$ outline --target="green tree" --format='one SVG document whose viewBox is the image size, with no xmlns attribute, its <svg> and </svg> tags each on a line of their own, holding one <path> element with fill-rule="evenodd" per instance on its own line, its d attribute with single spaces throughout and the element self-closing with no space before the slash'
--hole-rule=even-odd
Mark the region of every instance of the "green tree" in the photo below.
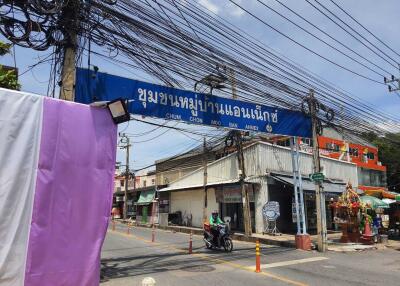
<svg viewBox="0 0 400 286">
<path fill-rule="evenodd" d="M 17 90 L 21 89 L 20 88 L 20 84 L 18 83 L 17 76 L 15 70 L 8 70 L 4 69 L 2 65 L 0 65 L 0 87 L 5 88 Z M 10 53 L 11 45 L 6 43 L 0 42 L 0 56 L 3 56 L 9 53 Z"/>
<path fill-rule="evenodd" d="M 383 165 L 387 167 L 387 182 L 389 189 L 395 191 L 400 192 L 400 133 L 392 133 L 388 134 L 383 137 L 379 137 L 372 133 L 365 135 L 368 140 L 378 147 L 378 156 Z"/>
</svg>

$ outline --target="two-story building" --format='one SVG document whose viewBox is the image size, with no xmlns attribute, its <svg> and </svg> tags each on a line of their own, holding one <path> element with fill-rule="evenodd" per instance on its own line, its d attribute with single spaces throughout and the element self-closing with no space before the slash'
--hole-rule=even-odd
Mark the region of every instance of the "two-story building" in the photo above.
<svg viewBox="0 0 400 286">
<path fill-rule="evenodd" d="M 254 231 L 259 233 L 264 231 L 265 223 L 261 210 L 267 201 L 279 201 L 281 215 L 278 221 L 278 228 L 283 232 L 295 232 L 295 226 L 292 207 L 294 198 L 291 150 L 287 147 L 280 146 L 260 141 L 250 143 L 244 149 L 244 156 L 246 177 L 246 184 L 250 197 L 250 209 Z M 243 231 L 243 220 L 242 201 L 239 180 L 239 172 L 237 154 L 235 152 L 207 164 L 207 213 L 208 217 L 213 210 L 218 210 L 222 218 L 229 217 L 231 221 L 231 229 Z M 166 187 L 159 189 L 160 195 L 168 196 L 170 213 L 178 212 L 190 216 L 192 226 L 202 227 L 204 192 L 203 186 L 204 170 L 200 164 L 200 167 L 172 182 Z M 325 169 L 326 177 L 324 184 L 324 189 L 326 193 L 326 204 L 328 205 L 330 199 L 339 196 L 345 189 L 345 183 L 350 182 L 354 187 L 358 186 L 357 168 L 356 164 L 332 158 L 323 157 L 320 162 Z M 305 212 L 308 228 L 312 232 L 316 227 L 315 196 L 315 185 L 307 179 L 309 174 L 313 172 L 312 155 L 306 152 L 300 152 L 301 172 L 303 176 L 303 187 L 305 194 Z M 332 227 L 332 219 L 328 206 L 327 209 L 328 227 Z"/>
<path fill-rule="evenodd" d="M 368 194 L 372 194 L 376 192 L 382 193 L 386 189 L 387 185 L 386 180 L 386 166 L 383 166 L 378 157 L 378 148 L 369 142 L 357 136 L 343 132 L 340 133 L 332 129 L 324 130 L 323 136 L 319 136 L 318 140 L 320 149 L 320 155 L 354 163 L 357 165 L 358 178 L 358 188 Z M 310 149 L 311 143 L 309 139 L 299 139 L 301 149 L 306 151 Z"/>
<path fill-rule="evenodd" d="M 378 154 L 378 148 L 369 142 L 357 136 L 343 132 L 340 133 L 332 129 L 324 129 L 324 135 L 318 137 L 319 148 L 319 152 L 321 156 L 329 157 L 343 161 L 351 162 L 357 165 L 358 179 L 358 188 L 368 194 L 371 194 L 375 192 L 381 192 L 386 189 L 386 167 L 379 161 Z M 312 140 L 308 138 L 299 138 L 298 142 L 301 150 L 305 152 L 312 153 Z M 290 146 L 290 138 L 277 136 L 269 141 L 282 146 Z"/>
<path fill-rule="evenodd" d="M 127 197 L 127 218 L 132 217 L 143 223 L 147 223 L 153 221 L 153 203 L 155 199 L 156 191 L 156 180 L 155 171 L 146 171 L 139 173 L 133 178 L 129 178 L 128 182 Z M 123 214 L 124 199 L 126 179 L 123 173 L 120 173 L 115 176 L 114 184 L 113 203 L 113 207 L 118 209 L 120 214 Z"/>
<path fill-rule="evenodd" d="M 154 170 L 150 171 L 146 171 L 136 174 L 135 179 L 135 191 L 137 195 L 137 200 L 133 204 L 134 209 L 136 214 L 136 221 L 141 224 L 156 223 L 158 222 L 159 202 L 156 197 L 156 192 L 157 188 L 156 183 L 156 174 Z"/>
<path fill-rule="evenodd" d="M 122 218 L 123 215 L 124 199 L 126 180 L 126 179 L 123 173 L 119 172 L 115 174 L 114 181 L 113 204 L 113 208 L 116 208 L 118 215 L 114 217 L 116 218 Z M 127 216 L 130 217 L 135 215 L 135 213 L 133 209 L 133 201 L 135 201 L 135 195 L 134 190 L 135 188 L 133 179 L 129 179 L 128 182 L 128 201 Z"/>
</svg>

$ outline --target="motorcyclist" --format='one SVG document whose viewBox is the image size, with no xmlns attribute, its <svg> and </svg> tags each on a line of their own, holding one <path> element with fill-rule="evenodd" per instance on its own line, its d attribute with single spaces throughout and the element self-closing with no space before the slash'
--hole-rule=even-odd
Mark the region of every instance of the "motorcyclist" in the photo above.
<svg viewBox="0 0 400 286">
<path fill-rule="evenodd" d="M 211 228 L 211 232 L 213 236 L 217 238 L 218 246 L 220 246 L 220 232 L 218 228 L 219 224 L 220 225 L 225 223 L 220 219 L 218 212 L 219 211 L 213 211 L 211 216 L 209 222 Z"/>
</svg>

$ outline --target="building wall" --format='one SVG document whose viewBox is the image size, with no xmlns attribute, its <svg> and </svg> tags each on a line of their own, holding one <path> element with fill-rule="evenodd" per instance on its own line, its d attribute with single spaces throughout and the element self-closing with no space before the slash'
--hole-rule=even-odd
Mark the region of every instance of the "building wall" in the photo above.
<svg viewBox="0 0 400 286">
<path fill-rule="evenodd" d="M 137 175 L 135 178 L 136 187 L 137 189 L 152 186 L 154 186 L 156 182 L 156 175 L 154 174 L 149 174 L 144 175 Z"/>
<path fill-rule="evenodd" d="M 366 168 L 383 171 L 386 171 L 386 167 L 381 165 L 378 156 L 378 150 L 376 147 L 358 144 L 352 143 L 350 141 L 349 146 L 350 149 L 356 150 L 356 152 L 350 152 L 350 158 L 351 162 L 356 163 L 360 167 Z M 331 138 L 327 137 L 319 136 L 319 143 L 321 150 L 320 152 L 325 156 L 328 156 L 332 158 L 338 159 L 342 153 L 340 149 L 344 147 L 345 141 Z M 366 158 L 363 154 L 369 154 L 370 158 Z"/>
<path fill-rule="evenodd" d="M 124 191 L 125 189 L 125 177 L 120 175 L 116 175 L 114 179 L 114 192 Z M 128 180 L 128 189 L 131 190 L 134 188 L 134 183 L 133 179 L 129 179 L 131 180 Z"/>
<path fill-rule="evenodd" d="M 190 190 L 171 192 L 170 210 L 171 214 L 177 211 L 182 211 L 182 216 L 192 214 L 192 226 L 197 227 L 203 227 L 203 191 L 200 189 L 196 189 L 194 190 Z M 219 208 L 218 204 L 216 201 L 215 192 L 215 188 L 209 188 L 207 194 L 207 217 L 210 217 L 213 210 L 218 210 Z"/>
<path fill-rule="evenodd" d="M 203 166 L 204 157 L 203 153 L 199 153 L 180 157 L 182 158 L 161 160 L 156 162 L 156 181 L 157 185 L 163 185 L 168 184 L 175 181 L 199 168 Z M 216 154 L 213 152 L 209 152 L 207 158 L 208 162 L 213 162 L 216 158 Z"/>
<path fill-rule="evenodd" d="M 156 179 L 157 185 L 166 185 L 171 183 L 196 170 L 200 168 L 200 164 L 199 166 L 183 168 L 178 168 L 171 170 L 158 173 L 157 172 Z"/>
<path fill-rule="evenodd" d="M 265 228 L 265 223 L 262 214 L 262 208 L 268 200 L 272 200 L 271 192 L 280 190 L 270 190 L 267 181 L 267 173 L 292 173 L 292 161 L 290 148 L 273 145 L 269 143 L 256 143 L 244 149 L 246 181 L 256 185 L 255 198 L 255 220 L 253 224 L 257 233 L 263 232 Z M 193 214 L 193 226 L 202 226 L 202 209 L 203 195 L 200 187 L 203 183 L 203 169 L 201 168 L 193 172 L 170 184 L 168 189 L 193 188 L 188 190 L 172 191 L 170 204 L 171 208 L 170 212 L 180 211 Z M 236 153 L 234 153 L 208 164 L 208 183 L 222 184 L 236 182 L 239 177 L 238 172 L 238 162 Z M 321 162 L 325 169 L 326 177 L 330 179 L 334 179 L 352 183 L 354 187 L 358 186 L 357 166 L 355 164 L 328 158 L 321 158 Z M 300 166 L 302 175 L 307 176 L 313 172 L 312 155 L 305 152 L 300 152 Z M 209 217 L 213 209 L 219 210 L 215 198 L 215 192 L 208 195 L 208 215 Z M 292 202 L 288 198 L 287 208 L 291 209 Z"/>
<path fill-rule="evenodd" d="M 292 173 L 292 165 L 291 152 L 290 148 L 270 145 L 272 144 L 261 143 L 257 145 L 259 149 L 258 152 L 252 151 L 256 154 L 260 154 L 259 164 L 249 164 L 246 175 L 255 174 L 262 172 L 277 172 Z M 358 186 L 358 178 L 356 165 L 350 163 L 329 158 L 321 157 L 321 166 L 324 168 L 325 176 L 330 179 L 341 180 L 345 182 L 351 182 L 355 187 Z M 313 173 L 313 164 L 312 155 L 305 152 L 300 152 L 300 170 L 303 176 L 309 176 L 309 174 Z"/>
</svg>

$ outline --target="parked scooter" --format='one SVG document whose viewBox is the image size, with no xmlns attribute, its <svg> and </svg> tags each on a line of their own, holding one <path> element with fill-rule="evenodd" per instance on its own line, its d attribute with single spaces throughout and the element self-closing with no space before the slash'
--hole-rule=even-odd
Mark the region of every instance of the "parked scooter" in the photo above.
<svg viewBox="0 0 400 286">
<path fill-rule="evenodd" d="M 209 223 L 205 223 L 204 226 L 204 238 L 205 246 L 209 249 L 216 248 L 220 249 L 222 246 L 226 252 L 231 252 L 233 249 L 233 243 L 231 238 L 230 237 L 229 229 L 227 225 L 225 224 L 218 224 L 217 229 L 214 234 Z"/>
</svg>

